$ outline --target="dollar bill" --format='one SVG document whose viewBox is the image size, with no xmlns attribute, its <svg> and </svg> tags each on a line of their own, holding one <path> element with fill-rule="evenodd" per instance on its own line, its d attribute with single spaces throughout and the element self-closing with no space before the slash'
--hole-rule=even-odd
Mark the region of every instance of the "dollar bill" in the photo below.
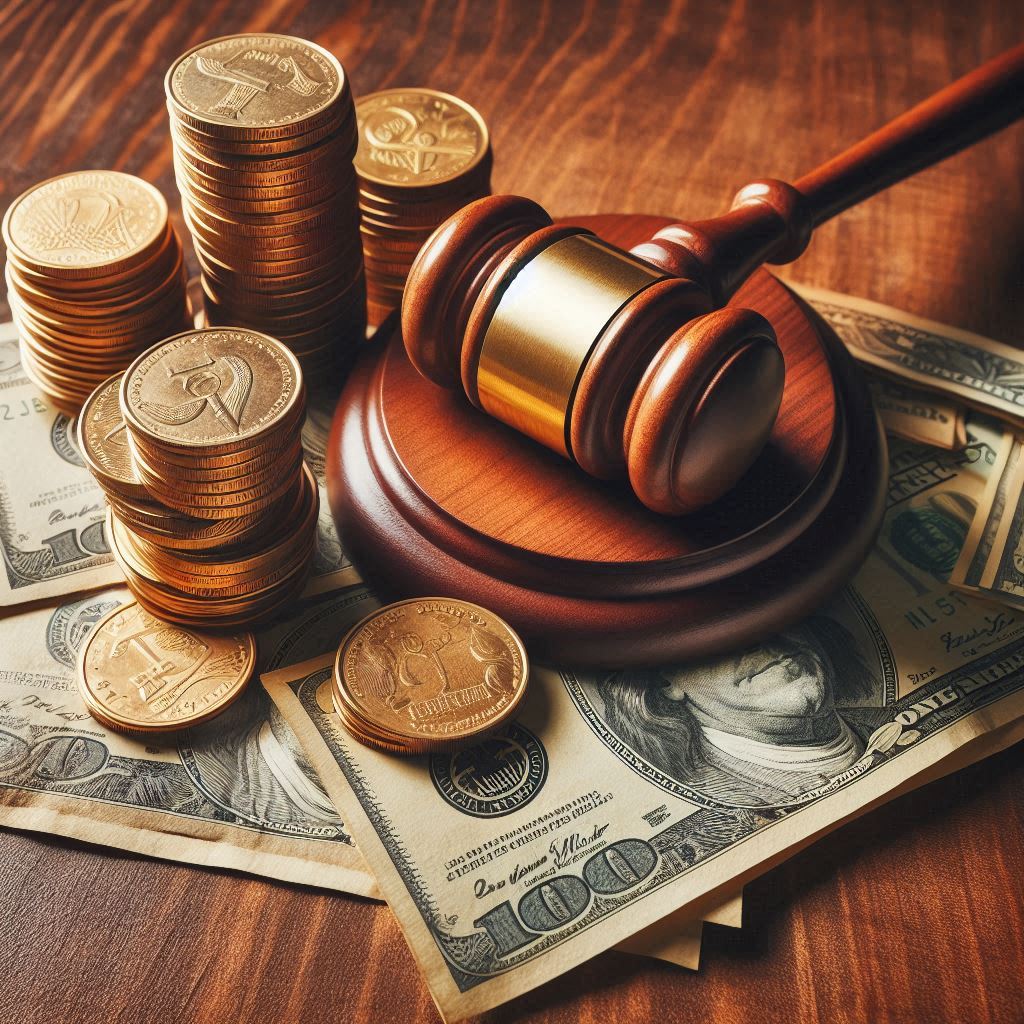
<svg viewBox="0 0 1024 1024">
<path fill-rule="evenodd" d="M 830 325 L 856 360 L 903 382 L 947 395 L 976 409 L 1002 419 L 1018 427 L 1024 426 L 1024 353 L 1012 347 L 970 332 L 924 319 L 878 303 L 802 284 L 790 284 Z"/>
<path fill-rule="evenodd" d="M 0 325 L 0 421 L 3 425 L 0 449 L 0 547 L 4 564 L 0 580 L 0 608 L 111 585 L 124 579 L 113 560 L 104 530 L 105 505 L 103 494 L 76 450 L 72 421 L 49 404 L 22 371 L 16 335 L 11 324 Z"/>
<path fill-rule="evenodd" d="M 970 426 L 967 449 L 950 453 L 904 443 L 894 445 L 882 541 L 849 587 L 813 617 L 762 645 L 706 663 L 642 672 L 535 671 L 519 719 L 489 741 L 452 754 L 402 760 L 360 746 L 345 733 L 331 706 L 328 662 L 322 659 L 270 674 L 263 680 L 350 827 L 412 947 L 437 1004 L 451 1021 L 485 1010 L 553 977 L 666 916 L 736 887 L 864 810 L 1020 737 L 1024 707 L 1024 615 L 951 587 L 948 579 L 966 531 L 967 509 L 983 495 L 1003 438 L 998 426 Z"/>
<path fill-rule="evenodd" d="M 1017 477 L 1016 469 L 1023 448 L 1020 439 L 1008 430 L 1003 437 L 990 474 L 986 488 L 978 504 L 958 559 L 950 575 L 950 582 L 967 590 L 978 590 L 993 550 L 994 545 L 1008 507 L 1013 510 L 1019 500 L 1019 490 L 1010 491 Z M 1004 521 L 1010 526 L 1008 517 Z"/>
<path fill-rule="evenodd" d="M 887 434 L 915 442 L 949 450 L 963 447 L 966 443 L 965 411 L 963 407 L 933 393 L 906 387 L 889 379 L 871 374 L 868 379 L 874 401 Z"/>
<path fill-rule="evenodd" d="M 998 457 L 986 491 L 973 520 L 963 550 L 951 576 L 951 581 L 964 588 L 1018 609 L 1024 609 L 1024 460 L 1021 456 L 1024 445 L 1019 437 L 1008 433 Z"/>
<path fill-rule="evenodd" d="M 321 600 L 290 620 L 265 629 L 260 638 L 264 670 L 268 671 L 307 660 L 315 654 L 332 656 L 341 639 L 354 620 L 352 609 L 357 607 L 361 618 L 379 605 L 367 588 L 358 588 L 328 600 Z M 629 945 L 620 947 L 631 953 L 665 960 L 694 971 L 699 965 L 702 920 L 735 928 L 742 925 L 742 891 L 727 894 L 706 907 L 696 919 L 693 914 L 677 914 L 630 938 Z M 281 729 L 287 729 L 287 724 L 280 722 Z"/>
<path fill-rule="evenodd" d="M 130 597 L 125 588 L 99 592 L 55 607 L 26 611 L 0 620 L 0 825 L 61 835 L 171 860 L 238 870 L 268 877 L 379 898 L 374 880 L 356 849 L 351 834 L 301 752 L 292 732 L 258 685 L 252 686 L 221 716 L 163 744 L 157 739 L 135 740 L 106 729 L 90 717 L 79 699 L 74 674 L 77 650 L 102 614 Z M 264 665 L 278 665 L 290 654 L 303 657 L 322 649 L 319 627 L 328 610 L 333 623 L 353 623 L 373 606 L 373 598 L 364 590 L 342 594 L 279 625 L 261 647 Z"/>
<path fill-rule="evenodd" d="M 326 450 L 331 420 L 337 395 L 317 391 L 308 399 L 307 416 L 302 432 L 302 441 L 306 460 L 318 483 L 320 502 L 318 529 L 318 544 L 310 580 L 305 591 L 306 596 L 320 594 L 360 583 L 361 578 L 343 549 L 330 511 L 326 489 Z"/>
</svg>

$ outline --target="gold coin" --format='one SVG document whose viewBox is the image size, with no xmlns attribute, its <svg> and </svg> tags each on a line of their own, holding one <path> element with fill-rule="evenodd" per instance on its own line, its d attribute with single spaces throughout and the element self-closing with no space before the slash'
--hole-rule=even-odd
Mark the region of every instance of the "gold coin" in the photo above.
<svg viewBox="0 0 1024 1024">
<path fill-rule="evenodd" d="M 97 170 L 73 172 L 46 180 L 19 196 L 7 211 L 2 224 L 2 236 L 9 250 L 27 267 L 60 278 L 88 278 L 100 273 L 111 276 L 143 258 L 163 240 L 167 226 L 167 204 L 158 190 L 141 179 L 120 172 Z"/>
<path fill-rule="evenodd" d="M 115 374 L 99 386 L 86 401 L 78 418 L 77 429 L 79 448 L 89 468 L 95 477 L 108 487 L 132 497 L 147 498 L 147 493 L 135 470 L 119 402 L 119 388 L 122 374 Z"/>
<path fill-rule="evenodd" d="M 482 607 L 459 600 L 440 598 L 418 598 L 395 603 L 371 613 L 346 635 L 336 655 L 334 678 L 336 700 L 346 708 L 346 717 L 364 724 L 362 732 L 382 737 L 399 746 L 419 750 L 439 749 L 473 739 L 494 729 L 514 713 L 523 696 L 528 679 L 528 659 L 521 640 L 504 621 Z"/>
<path fill-rule="evenodd" d="M 98 622 L 84 644 L 78 663 L 77 677 L 82 698 L 88 711 L 104 725 L 120 731 L 147 733 L 172 731 L 205 722 L 223 710 L 242 693 L 255 670 L 256 640 L 250 632 L 214 635 L 170 625 L 132 602 L 111 611 Z"/>
<path fill-rule="evenodd" d="M 165 81 L 165 90 L 176 115 L 187 125 L 225 138 L 248 139 L 282 138 L 300 131 L 308 124 L 328 115 L 348 90 L 344 72 L 334 55 L 316 44 L 291 36 L 267 33 L 226 36 L 207 41 L 188 51 L 171 66 Z"/>
<path fill-rule="evenodd" d="M 211 450 L 238 451 L 274 429 L 276 425 L 290 417 L 304 398 L 301 369 L 290 351 L 270 336 L 246 329 L 216 328 L 187 331 L 149 349 L 128 368 L 122 381 L 121 404 L 129 430 L 158 445 L 180 450 Z"/>
<path fill-rule="evenodd" d="M 355 104 L 360 138 L 354 166 L 364 180 L 391 186 L 422 188 L 454 181 L 471 172 L 483 159 L 489 148 L 488 129 L 478 112 L 457 97 L 430 89 L 417 88 L 387 90 L 362 96 Z"/>
</svg>

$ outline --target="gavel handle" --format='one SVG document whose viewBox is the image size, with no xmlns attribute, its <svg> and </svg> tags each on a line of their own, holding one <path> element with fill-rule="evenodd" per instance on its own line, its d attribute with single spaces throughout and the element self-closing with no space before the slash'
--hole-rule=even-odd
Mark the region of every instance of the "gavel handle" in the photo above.
<svg viewBox="0 0 1024 1024">
<path fill-rule="evenodd" d="M 805 250 L 815 226 L 896 182 L 955 153 L 1024 116 L 1024 43 L 993 59 L 916 106 L 792 184 L 770 179 L 754 182 L 738 192 L 728 214 L 709 220 L 672 225 L 633 251 L 671 273 L 698 280 L 721 303 L 763 262 L 788 263 Z"/>
<path fill-rule="evenodd" d="M 797 180 L 793 185 L 806 201 L 815 226 L 893 184 L 1003 128 L 1024 115 L 1024 43 L 996 57 L 933 95 L 831 160 Z"/>
</svg>

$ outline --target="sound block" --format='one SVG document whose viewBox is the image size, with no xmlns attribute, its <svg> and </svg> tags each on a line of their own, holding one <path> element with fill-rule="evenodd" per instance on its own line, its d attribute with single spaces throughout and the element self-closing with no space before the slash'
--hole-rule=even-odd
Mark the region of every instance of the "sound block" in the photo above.
<svg viewBox="0 0 1024 1024">
<path fill-rule="evenodd" d="M 767 272 L 756 272 L 732 302 L 758 310 L 774 325 L 787 365 L 786 387 L 777 424 L 763 455 L 735 489 L 714 505 L 684 518 L 661 517 L 642 506 L 627 487 L 594 480 L 572 464 L 472 407 L 461 392 L 447 392 L 419 376 L 406 357 L 396 317 L 389 318 L 356 365 L 338 402 L 328 446 L 327 479 L 330 504 L 345 549 L 372 588 L 386 601 L 420 595 L 460 597 L 491 608 L 520 631 L 534 660 L 580 667 L 630 667 L 698 658 L 749 645 L 815 610 L 850 577 L 867 554 L 881 520 L 886 476 L 886 443 L 861 374 L 834 334 L 803 302 Z M 669 220 L 636 215 L 604 215 L 571 220 L 625 249 L 649 237 Z"/>
</svg>

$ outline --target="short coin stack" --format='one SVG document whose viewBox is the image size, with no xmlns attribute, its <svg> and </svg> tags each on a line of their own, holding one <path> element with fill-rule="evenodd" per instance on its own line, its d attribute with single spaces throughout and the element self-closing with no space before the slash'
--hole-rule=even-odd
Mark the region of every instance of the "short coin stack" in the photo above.
<svg viewBox="0 0 1024 1024">
<path fill-rule="evenodd" d="M 489 194 L 492 158 L 487 127 L 477 111 L 458 98 L 429 88 L 392 89 L 363 96 L 355 103 L 360 135 L 355 167 L 359 176 L 361 223 L 371 323 L 379 323 L 392 309 L 399 307 L 409 269 L 422 245 L 442 222 L 467 203 Z"/>
<path fill-rule="evenodd" d="M 351 89 L 342 67 L 332 54 L 312 43 L 281 34 L 223 36 L 195 47 L 172 64 L 165 81 L 177 178 L 184 212 L 201 269 L 208 323 L 243 326 L 266 332 L 293 349 L 309 377 L 347 362 L 366 335 L 366 295 L 358 222 L 357 184 L 352 163 L 356 148 L 356 125 Z"/>
<path fill-rule="evenodd" d="M 182 333 L 142 354 L 123 375 L 109 379 L 88 400 L 79 419 L 79 440 L 83 454 L 109 499 L 111 548 L 141 606 L 170 623 L 224 628 L 261 621 L 295 597 L 305 582 L 316 546 L 319 496 L 315 479 L 304 464 L 300 437 L 306 401 L 301 371 L 294 355 L 272 338 L 245 329 L 214 328 Z"/>
<path fill-rule="evenodd" d="M 17 198 L 4 216 L 2 231 L 7 248 L 6 276 L 9 301 L 19 334 L 23 370 L 58 408 L 73 414 L 99 382 L 124 367 L 156 341 L 190 325 L 182 247 L 169 221 L 166 201 L 154 187 L 134 176 L 114 171 L 97 170 L 67 173 L 39 184 Z"/>
<path fill-rule="evenodd" d="M 333 679 L 333 702 L 346 729 L 363 744 L 393 753 L 416 754 L 446 750 L 475 740 L 501 726 L 516 710 L 527 688 L 529 665 L 523 642 L 503 620 L 482 607 L 462 601 L 439 598 L 421 598 L 399 602 L 376 610 L 355 626 L 344 638 L 336 656 Z"/>
</svg>

